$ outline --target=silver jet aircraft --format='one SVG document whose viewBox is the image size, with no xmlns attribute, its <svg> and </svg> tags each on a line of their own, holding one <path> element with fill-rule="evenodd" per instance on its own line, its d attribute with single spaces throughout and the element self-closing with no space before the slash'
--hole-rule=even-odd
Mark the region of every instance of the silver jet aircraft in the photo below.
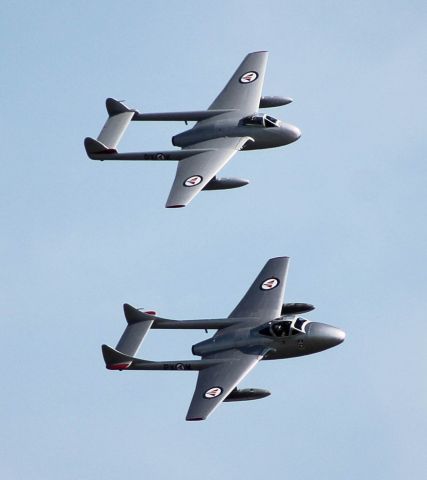
<svg viewBox="0 0 427 480">
<path fill-rule="evenodd" d="M 268 391 L 261 389 L 237 389 L 237 384 L 262 360 L 282 359 L 306 355 L 322 351 L 340 344 L 345 339 L 345 333 L 336 327 L 307 320 L 299 315 L 315 309 L 312 305 L 301 303 L 283 303 L 288 266 L 288 256 L 269 259 L 241 301 L 226 319 L 184 320 L 173 320 L 157 317 L 154 312 L 143 312 L 127 304 L 124 305 L 124 313 L 128 324 L 115 349 L 105 345 L 101 346 L 107 369 L 113 370 L 144 370 L 199 371 L 196 388 L 186 419 L 192 421 L 206 419 L 221 402 L 240 401 L 258 399 L 270 395 Z M 213 337 L 192 346 L 192 354 L 200 356 L 201 360 L 161 361 L 148 361 L 133 357 L 150 328 L 159 329 L 213 329 L 217 330 Z"/>
<path fill-rule="evenodd" d="M 248 54 L 225 87 L 206 111 L 195 111 L 154 113 L 141 113 L 112 98 L 107 99 L 106 105 L 109 116 L 97 140 L 87 137 L 84 143 L 89 158 L 96 160 L 178 160 L 177 173 L 166 206 L 170 208 L 185 207 L 202 190 L 214 190 L 235 188 L 248 184 L 247 180 L 236 178 L 217 178 L 217 174 L 234 155 L 238 150 L 250 150 L 277 147 L 289 144 L 297 140 L 301 135 L 300 130 L 296 127 L 265 114 L 258 113 L 259 108 L 277 107 L 292 102 L 289 97 L 261 97 L 268 52 L 262 51 Z M 123 153 L 118 153 L 117 146 L 130 121 L 197 121 L 193 128 L 172 137 L 172 144 L 182 150 Z"/>
</svg>

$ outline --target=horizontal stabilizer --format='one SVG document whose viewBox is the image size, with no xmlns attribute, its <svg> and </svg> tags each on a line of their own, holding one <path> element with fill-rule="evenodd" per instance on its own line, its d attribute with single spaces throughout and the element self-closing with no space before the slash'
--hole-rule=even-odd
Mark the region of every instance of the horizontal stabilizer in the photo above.
<svg viewBox="0 0 427 480">
<path fill-rule="evenodd" d="M 123 112 L 113 116 L 109 116 L 102 129 L 98 137 L 97 136 L 97 140 L 107 146 L 107 148 L 115 149 L 123 135 L 129 124 L 135 112 Z"/>
<path fill-rule="evenodd" d="M 138 350 L 154 321 L 155 317 L 141 312 L 128 304 L 123 305 L 126 320 L 128 324 L 116 347 L 117 350 L 129 356 L 134 356 Z"/>
<path fill-rule="evenodd" d="M 117 146 L 132 118 L 136 114 L 136 110 L 130 109 L 122 103 L 109 97 L 106 101 L 106 106 L 109 116 L 96 140 L 89 137 L 85 139 L 84 143 L 87 154 L 92 159 L 103 159 L 101 155 L 117 154 Z"/>
</svg>

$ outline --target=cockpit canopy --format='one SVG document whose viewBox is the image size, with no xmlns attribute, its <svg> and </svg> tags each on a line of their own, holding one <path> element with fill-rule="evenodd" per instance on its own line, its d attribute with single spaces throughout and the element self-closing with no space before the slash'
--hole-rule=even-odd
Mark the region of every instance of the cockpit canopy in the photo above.
<svg viewBox="0 0 427 480">
<path fill-rule="evenodd" d="M 280 121 L 268 115 L 262 114 L 258 114 L 245 117 L 240 121 L 240 124 L 246 126 L 260 126 L 268 128 L 271 127 L 279 127 Z"/>
<path fill-rule="evenodd" d="M 302 333 L 305 333 L 305 327 L 308 321 L 302 318 L 298 318 L 293 321 L 287 320 L 283 320 L 274 322 L 270 322 L 267 326 L 258 331 L 260 334 L 275 337 L 285 337 Z"/>
</svg>

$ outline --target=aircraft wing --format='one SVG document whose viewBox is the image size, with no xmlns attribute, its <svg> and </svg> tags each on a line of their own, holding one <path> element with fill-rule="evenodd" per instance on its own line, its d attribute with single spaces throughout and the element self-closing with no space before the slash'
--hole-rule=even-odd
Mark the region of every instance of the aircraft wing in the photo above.
<svg viewBox="0 0 427 480">
<path fill-rule="evenodd" d="M 257 277 L 243 298 L 230 315 L 229 318 L 240 317 L 261 317 L 267 320 L 278 318 L 280 314 L 283 303 L 288 267 L 289 257 L 277 257 L 269 260 Z"/>
<path fill-rule="evenodd" d="M 166 205 L 167 208 L 185 207 L 209 182 L 218 172 L 247 141 L 252 140 L 250 137 L 222 137 L 198 143 L 185 148 L 184 151 L 189 151 L 192 149 L 206 149 L 207 151 L 185 158 L 179 161 L 174 182 L 168 199 Z"/>
<path fill-rule="evenodd" d="M 200 371 L 198 377 L 196 388 L 186 417 L 187 421 L 203 420 L 207 418 L 225 399 L 242 379 L 250 372 L 263 357 L 263 352 L 260 350 L 253 353 L 245 353 L 236 349 L 232 349 L 202 357 L 202 359 L 217 360 L 218 363 Z"/>
<path fill-rule="evenodd" d="M 240 111 L 240 116 L 244 116 L 253 114 L 257 112 L 259 107 L 268 56 L 268 52 L 263 51 L 248 54 L 244 59 L 222 91 L 210 106 L 208 110 L 219 110 L 230 109 Z"/>
</svg>

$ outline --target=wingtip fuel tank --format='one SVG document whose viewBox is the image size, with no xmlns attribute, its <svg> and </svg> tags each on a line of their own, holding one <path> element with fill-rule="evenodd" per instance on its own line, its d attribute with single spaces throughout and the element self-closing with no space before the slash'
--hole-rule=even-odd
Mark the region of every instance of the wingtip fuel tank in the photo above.
<svg viewBox="0 0 427 480">
<path fill-rule="evenodd" d="M 229 189 L 238 188 L 246 185 L 250 182 L 248 180 L 234 177 L 228 178 L 222 178 L 214 177 L 202 190 L 216 190 Z"/>
<path fill-rule="evenodd" d="M 289 104 L 293 102 L 293 99 L 289 97 L 279 96 L 263 96 L 262 98 L 261 96 L 259 107 L 262 108 L 269 108 L 283 106 Z"/>
<path fill-rule="evenodd" d="M 224 400 L 224 402 L 246 401 L 259 399 L 267 397 L 272 393 L 267 390 L 263 389 L 253 388 L 239 389 L 235 388 Z"/>
</svg>

